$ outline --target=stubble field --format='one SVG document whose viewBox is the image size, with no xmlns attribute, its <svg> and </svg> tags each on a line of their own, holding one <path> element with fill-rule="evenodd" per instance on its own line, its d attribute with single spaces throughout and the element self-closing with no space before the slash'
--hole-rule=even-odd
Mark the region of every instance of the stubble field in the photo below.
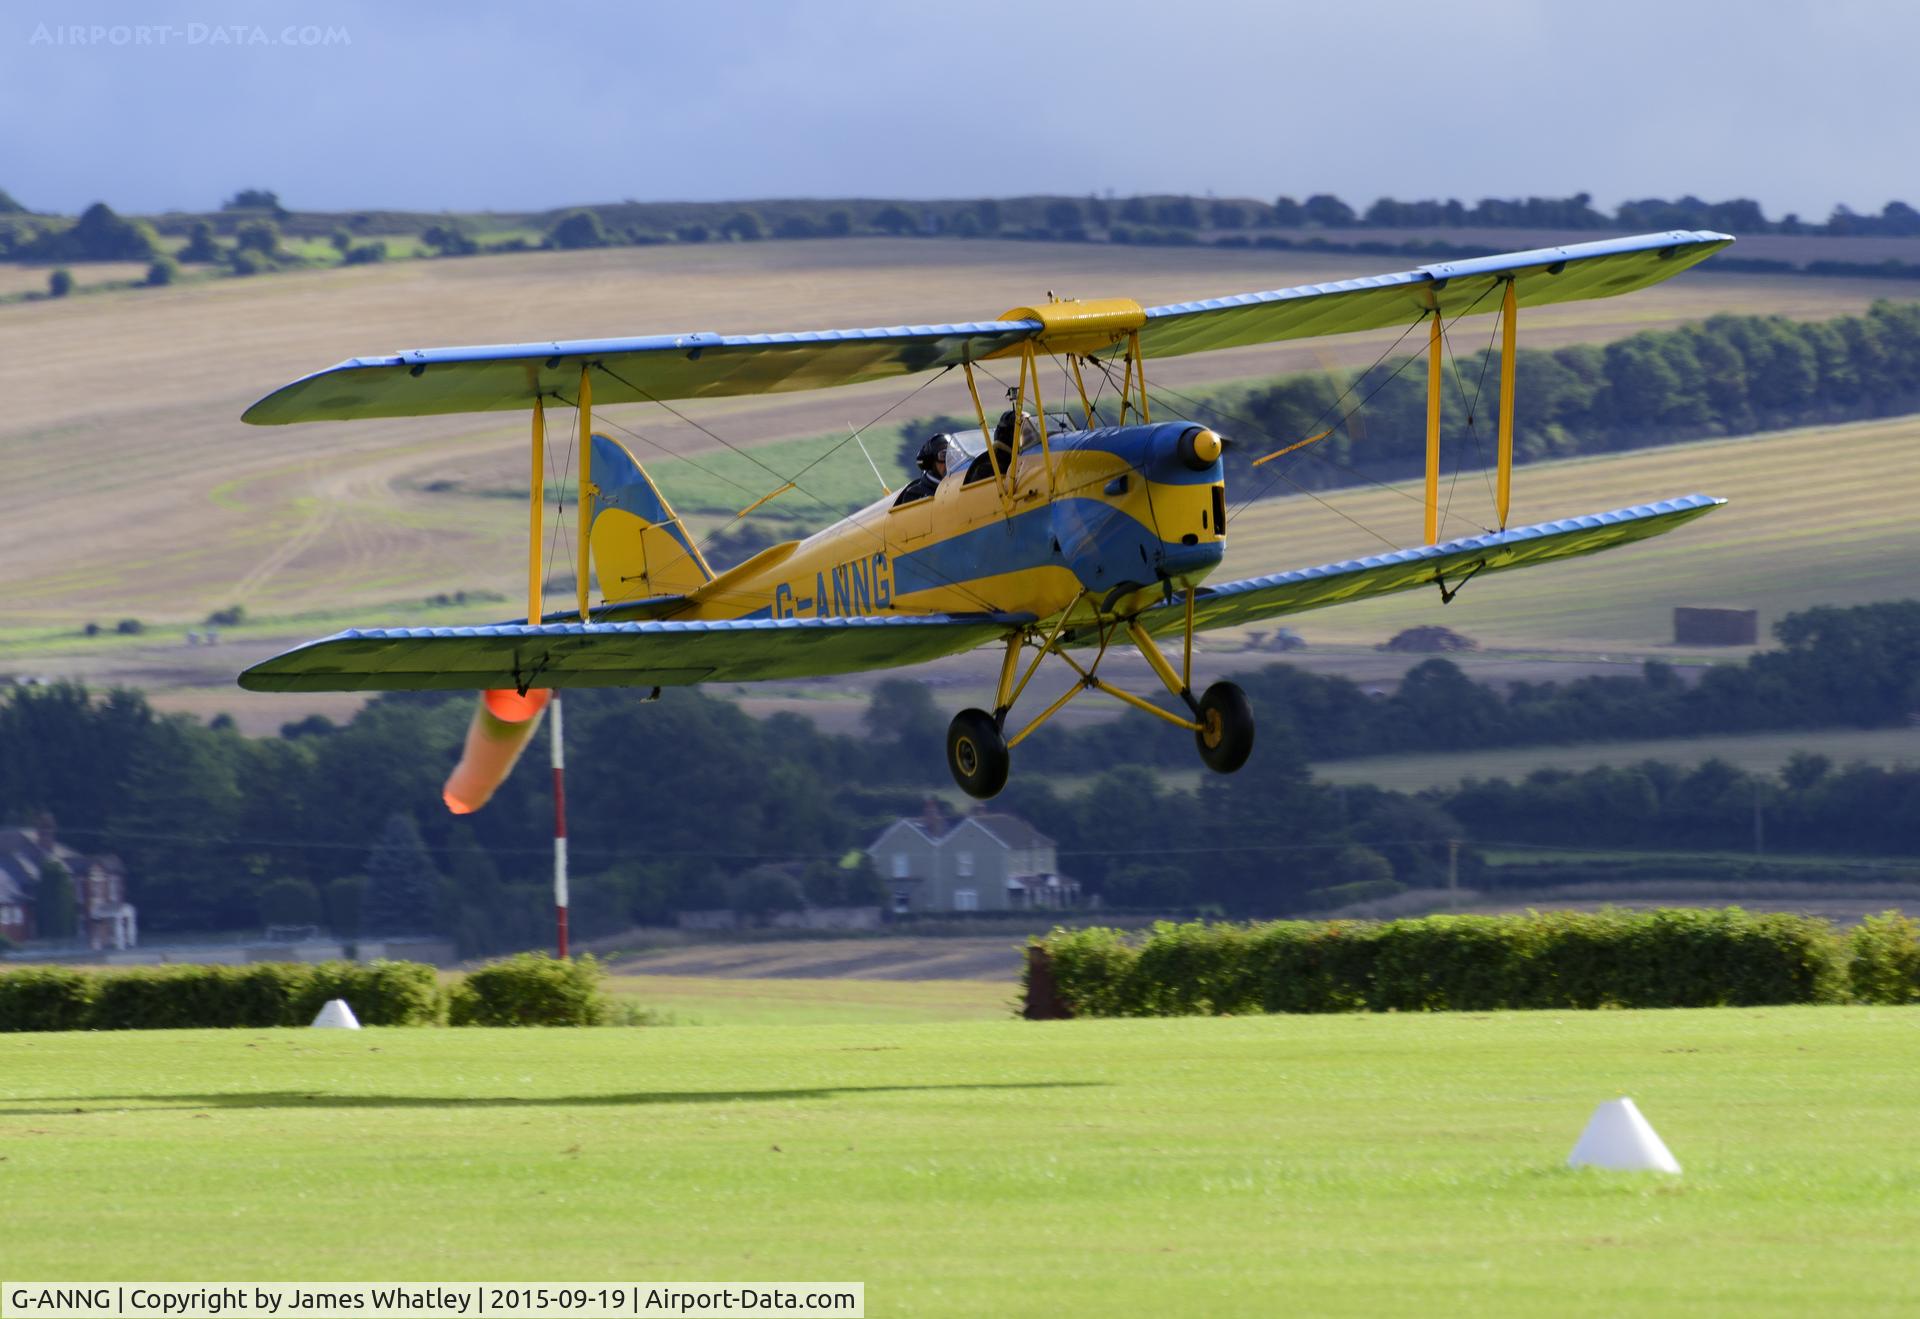
<svg viewBox="0 0 1920 1319">
<path fill-rule="evenodd" d="M 15 389 L 0 427 L 0 558 L 8 573 L 0 662 L 86 674 L 94 651 L 64 643 L 82 623 L 132 617 L 179 632 L 235 602 L 290 637 L 352 617 L 370 621 L 419 612 L 426 596 L 462 590 L 515 596 L 523 579 L 520 510 L 513 502 L 449 492 L 524 470 L 518 419 L 461 417 L 268 429 L 241 426 L 239 411 L 273 386 L 351 355 L 421 345 L 697 329 L 736 330 L 872 324 L 992 314 L 1039 296 L 1124 293 L 1149 302 L 1345 277 L 1397 264 L 1391 259 L 1089 245 L 877 239 L 547 253 L 313 271 L 0 305 L 0 341 Z M 1530 313 L 1525 340 L 1535 345 L 1601 340 L 1727 310 L 1830 316 L 1913 291 L 1897 282 L 1695 275 L 1637 296 Z M 896 385 L 700 404 L 696 419 L 737 444 L 828 433 L 871 419 L 906 391 Z M 1384 346 L 1376 335 L 1167 361 L 1155 378 L 1171 388 L 1370 360 Z M 607 413 L 647 439 L 633 442 L 643 459 L 710 450 L 714 441 L 647 406 Z M 913 412 L 960 411 L 965 392 L 944 383 L 908 404 Z M 160 657 L 142 656 L 159 686 L 186 686 Z M 1287 562 L 1326 557 L 1305 544 Z M 498 605 L 468 610 L 469 619 L 499 615 Z M 838 459 L 865 473 L 851 447 Z"/>
</svg>

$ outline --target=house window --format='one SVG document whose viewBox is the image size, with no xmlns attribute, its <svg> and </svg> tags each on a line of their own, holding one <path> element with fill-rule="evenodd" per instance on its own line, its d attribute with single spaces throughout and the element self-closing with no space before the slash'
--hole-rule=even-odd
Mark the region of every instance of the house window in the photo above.
<svg viewBox="0 0 1920 1319">
<path fill-rule="evenodd" d="M 953 909 L 957 911 L 978 911 L 978 898 L 977 891 L 973 889 L 956 889 L 953 894 Z"/>
<path fill-rule="evenodd" d="M 904 890 L 895 890 L 892 895 L 892 911 L 897 914 L 904 914 L 910 911 L 910 898 L 908 892 Z"/>
<path fill-rule="evenodd" d="M 956 853 L 956 874 L 961 877 L 972 877 L 974 873 L 974 854 L 970 851 L 963 851 Z"/>
<path fill-rule="evenodd" d="M 898 879 L 908 878 L 910 874 L 910 858 L 906 852 L 896 852 L 892 859 L 892 877 Z"/>
<path fill-rule="evenodd" d="M 20 923 L 19 908 L 10 905 L 0 907 L 0 924 L 15 925 Z"/>
</svg>

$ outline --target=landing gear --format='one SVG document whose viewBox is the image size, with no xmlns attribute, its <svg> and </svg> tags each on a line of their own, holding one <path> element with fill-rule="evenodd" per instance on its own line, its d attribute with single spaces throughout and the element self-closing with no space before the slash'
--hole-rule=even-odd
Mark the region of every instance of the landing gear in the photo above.
<svg viewBox="0 0 1920 1319">
<path fill-rule="evenodd" d="M 954 717 L 946 739 L 949 767 L 960 788 L 974 798 L 992 798 L 1006 785 L 1011 751 L 1082 691 L 1099 691 L 1193 733 L 1203 762 L 1216 773 L 1234 773 L 1248 761 L 1254 741 L 1254 720 L 1245 692 L 1230 682 L 1216 682 L 1196 701 L 1190 689 L 1195 592 L 1189 589 L 1185 599 L 1182 666 L 1177 671 L 1160 649 L 1144 616 L 1078 618 L 1084 644 L 1097 640 L 1097 650 L 1089 664 L 1083 666 L 1061 647 L 1067 621 L 1085 596 L 1084 592 L 1060 614 L 1044 638 L 1038 631 L 1011 633 L 1001 668 L 994 713 L 969 708 Z M 1185 709 L 1170 710 L 1112 685 L 1098 674 L 1110 645 L 1124 634 Z M 1010 738 L 1005 732 L 1007 714 L 1047 655 L 1058 656 L 1080 679 Z M 1019 674 L 1021 651 L 1031 644 L 1037 651 L 1023 676 Z M 1173 631 L 1166 621 L 1160 621 L 1160 630 Z"/>
<path fill-rule="evenodd" d="M 966 709 L 957 714 L 949 726 L 946 745 L 949 767 L 959 787 L 969 795 L 979 799 L 990 799 L 999 793 L 1007 781 L 1010 763 L 1008 743 L 993 716 L 979 709 Z"/>
<path fill-rule="evenodd" d="M 1245 764 L 1253 746 L 1254 722 L 1250 704 L 1243 690 L 1231 682 L 1221 681 L 1210 686 L 1199 700 L 1198 721 L 1200 726 L 1194 734 L 1201 759 L 1210 769 L 1223 774 L 1235 772 Z"/>
</svg>

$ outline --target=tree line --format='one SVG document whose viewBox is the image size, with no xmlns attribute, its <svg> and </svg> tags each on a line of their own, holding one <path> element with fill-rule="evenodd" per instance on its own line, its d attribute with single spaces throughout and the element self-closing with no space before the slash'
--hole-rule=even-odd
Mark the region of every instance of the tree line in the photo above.
<svg viewBox="0 0 1920 1319">
<path fill-rule="evenodd" d="M 438 791 L 468 719 L 471 699 L 387 694 L 340 726 L 315 715 L 264 739 L 241 736 L 228 721 L 157 715 L 137 693 L 58 686 L 12 688 L 0 704 L 0 819 L 30 823 L 50 813 L 64 843 L 122 857 L 143 928 L 156 934 L 312 923 L 346 934 L 450 933 L 467 954 L 543 944 L 551 934 L 551 805 L 549 776 L 521 769 L 481 813 L 455 818 L 439 807 Z M 922 683 L 893 681 L 875 704 L 866 737 L 824 734 L 798 715 L 753 720 L 731 703 L 682 689 L 646 705 L 619 691 L 568 693 L 569 811 L 575 926 L 582 937 L 671 920 L 675 910 L 726 907 L 753 913 L 880 900 L 878 882 L 861 851 L 895 818 L 920 814 L 927 789 L 944 779 L 943 715 Z M 1398 794 L 1317 787 L 1296 749 L 1277 736 L 1246 771 L 1194 793 L 1167 792 L 1142 768 L 1118 769 L 1077 794 L 1055 794 L 1041 773 L 1023 776 L 1000 803 L 1061 842 L 1062 866 L 1111 905 L 1211 905 L 1238 912 L 1284 911 L 1308 891 L 1344 883 L 1438 876 L 1456 826 L 1437 809 Z"/>
<path fill-rule="evenodd" d="M 1760 203 L 1747 197 L 1710 201 L 1691 195 L 1623 200 L 1610 213 L 1595 206 L 1590 192 L 1558 197 L 1403 200 L 1386 195 L 1359 207 L 1334 194 L 1280 195 L 1270 200 L 1172 194 L 1114 195 L 1052 195 L 936 200 L 791 199 L 746 203 L 626 202 L 577 207 L 525 217 L 546 228 L 584 211 L 622 231 L 632 224 L 664 234 L 694 222 L 718 232 L 733 217 L 746 215 L 767 232 L 791 237 L 838 236 L 858 231 L 999 233 L 1038 227 L 1058 231 L 1122 223 L 1182 229 L 1515 228 L 1582 230 L 1718 229 L 1741 235 L 1765 234 L 1920 236 L 1920 211 L 1901 200 L 1890 200 L 1877 212 L 1857 212 L 1845 204 L 1834 205 L 1825 221 L 1809 221 L 1792 212 L 1770 220 Z M 272 189 L 245 188 L 223 202 L 216 215 L 301 222 L 312 213 L 290 211 Z M 7 193 L 0 189 L 0 216 L 39 218 Z M 417 214 L 368 212 L 364 220 L 418 226 Z M 338 218 L 321 217 L 321 234 L 337 226 Z"/>
<path fill-rule="evenodd" d="M 1281 662 L 1235 676 L 1260 714 L 1262 744 L 1277 725 L 1308 761 L 1496 747 L 1667 738 L 1824 727 L 1898 727 L 1920 713 L 1920 600 L 1847 607 L 1824 606 L 1788 615 L 1773 628 L 1781 648 L 1755 653 L 1743 663 L 1714 665 L 1689 685 L 1670 664 L 1648 660 L 1638 676 L 1588 676 L 1566 682 L 1515 682 L 1503 689 L 1474 681 L 1449 659 L 1431 658 L 1411 668 L 1391 696 L 1374 698 L 1347 677 L 1317 674 Z M 1021 763 L 1063 772 L 1090 764 L 1186 765 L 1192 758 L 1189 738 L 1125 721 L 1072 730 L 1056 725 L 1044 727 L 1021 745 Z"/>
<path fill-rule="evenodd" d="M 1690 770 L 1654 761 L 1575 772 L 1548 768 L 1535 771 L 1516 783 L 1501 779 L 1466 783 L 1444 794 L 1444 806 L 1472 837 L 1564 848 L 1662 849 L 1799 853 L 1894 857 L 1911 862 L 1920 852 L 1920 766 L 1882 767 L 1859 763 L 1837 768 L 1827 756 L 1802 752 L 1793 756 L 1776 776 L 1748 773 L 1715 758 Z M 1908 866 L 1907 878 L 1920 874 L 1920 866 Z"/>
<path fill-rule="evenodd" d="M 203 261 L 222 248 L 233 273 L 248 274 L 298 262 L 261 243 L 261 227 L 332 241 L 343 264 L 382 259 L 386 244 L 359 240 L 370 233 L 417 233 L 427 255 L 453 256 L 547 248 L 828 238 L 878 234 L 1147 243 L 1217 243 L 1386 253 L 1419 249 L 1432 257 L 1473 255 L 1493 249 L 1431 240 L 1424 243 L 1340 242 L 1324 237 L 1356 229 L 1435 230 L 1520 228 L 1568 231 L 1692 229 L 1827 236 L 1920 236 L 1920 211 L 1897 199 L 1868 215 L 1839 204 L 1824 223 L 1810 223 L 1791 213 L 1772 221 L 1752 199 L 1649 198 L 1624 201 L 1609 214 L 1593 206 L 1591 195 L 1405 201 L 1385 196 L 1361 209 L 1330 193 L 1267 200 L 1163 195 L 1053 195 L 949 200 L 784 200 L 747 203 L 611 203 L 526 215 L 432 216 L 398 212 L 327 213 L 290 211 L 269 189 L 243 188 L 213 213 L 128 220 L 96 201 L 74 223 L 33 213 L 0 191 L 0 259 L 29 262 L 149 260 L 162 254 L 153 241 L 155 229 L 190 236 L 182 261 Z M 1826 261 L 1806 266 L 1821 273 L 1905 273 L 1909 264 Z M 1793 271 L 1789 262 L 1735 257 L 1720 267 Z M 520 234 L 489 238 L 485 232 L 504 226 L 537 231 L 535 242 Z M 1276 236 L 1259 241 L 1246 235 L 1262 229 Z M 1306 243 L 1278 234 L 1317 234 Z"/>
<path fill-rule="evenodd" d="M 1183 768 L 1192 762 L 1191 738 L 1126 724 L 1069 733 L 1046 729 L 1022 746 L 1021 769 L 997 803 L 1058 841 L 1061 867 L 1109 905 L 1274 914 L 1402 886 L 1442 883 L 1454 839 L 1463 883 L 1479 875 L 1477 845 L 1534 840 L 1644 847 L 1738 846 L 1749 834 L 1756 790 L 1781 813 L 1771 840 L 1786 850 L 1910 853 L 1920 847 L 1920 770 L 1833 769 L 1803 758 L 1778 783 L 1726 769 L 1634 768 L 1414 795 L 1312 781 L 1308 757 L 1399 750 L 1456 750 L 1512 742 L 1783 726 L 1889 722 L 1920 700 L 1920 603 L 1796 614 L 1780 625 L 1783 647 L 1684 687 L 1666 675 L 1517 686 L 1504 697 L 1438 660 L 1417 667 L 1395 697 L 1376 702 L 1346 682 L 1275 666 L 1242 678 L 1261 711 L 1261 746 L 1246 770 L 1190 789 L 1166 788 L 1135 751 Z M 380 696 L 342 726 L 317 715 L 284 727 L 278 737 L 245 738 L 228 721 L 157 715 L 138 693 L 59 686 L 10 688 L 0 703 L 0 819 L 26 824 L 49 812 L 70 846 L 122 856 L 143 927 L 159 933 L 315 923 L 349 934 L 449 933 L 470 954 L 541 944 L 550 928 L 551 794 L 546 774 L 515 773 L 484 812 L 456 818 L 438 807 L 439 788 L 471 714 L 467 696 Z M 877 881 L 860 850 L 942 781 L 945 715 L 923 683 L 895 678 L 879 685 L 863 736 L 827 734 L 795 714 L 755 720 L 729 702 L 681 689 L 646 705 L 617 690 L 567 695 L 576 924 L 585 938 L 711 906 L 758 913 L 877 900 Z M 1060 790 L 1048 771 L 1080 775 L 1096 764 L 1110 767 L 1075 791 Z"/>
</svg>

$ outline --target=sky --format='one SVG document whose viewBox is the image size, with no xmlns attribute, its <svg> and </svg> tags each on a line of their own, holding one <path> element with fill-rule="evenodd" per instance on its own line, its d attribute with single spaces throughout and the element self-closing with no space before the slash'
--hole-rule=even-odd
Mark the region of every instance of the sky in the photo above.
<svg viewBox="0 0 1920 1319">
<path fill-rule="evenodd" d="M 357 0 L 157 3 L 0 0 L 0 187 L 34 209 L 71 213 L 98 199 L 126 212 L 210 209 L 242 186 L 271 188 L 293 209 L 525 210 L 596 201 L 1170 193 L 1268 198 L 1330 192 L 1349 200 L 1589 194 L 1603 207 L 1646 196 L 1752 197 L 1777 216 L 1824 219 L 1837 202 L 1869 212 L 1896 198 L 1920 203 L 1911 142 L 1920 122 L 1920 6 L 1888 0 L 1753 3 L 1535 0 L 1313 0 L 1139 0 L 927 3 L 838 0 L 591 4 L 562 0 L 404 5 Z"/>
</svg>

